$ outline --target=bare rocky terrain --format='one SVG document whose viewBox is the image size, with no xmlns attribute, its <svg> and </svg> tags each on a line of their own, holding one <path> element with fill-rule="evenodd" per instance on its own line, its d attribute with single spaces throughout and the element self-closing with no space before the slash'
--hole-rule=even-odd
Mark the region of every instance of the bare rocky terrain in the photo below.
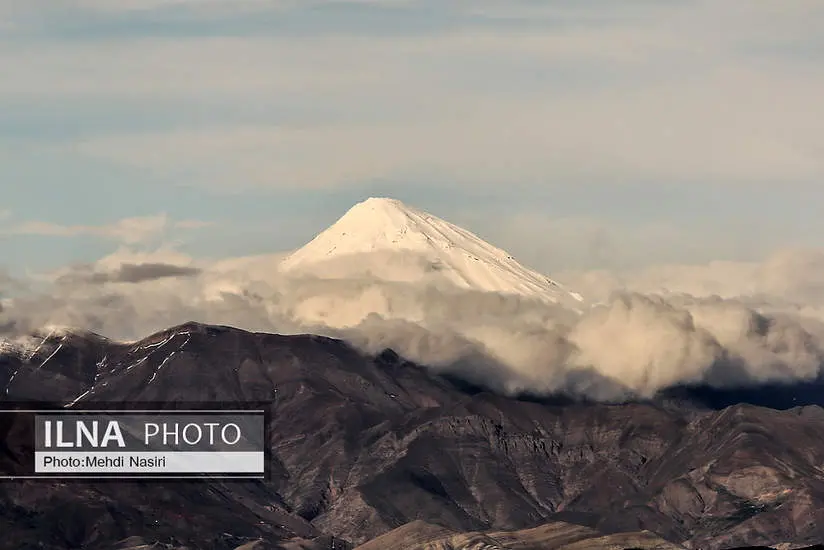
<svg viewBox="0 0 824 550">
<path fill-rule="evenodd" d="M 354 550 L 379 550 L 389 548 L 400 550 L 441 550 L 474 549 L 496 550 L 501 549 L 533 550 L 550 549 L 564 550 L 607 549 L 616 547 L 625 548 L 643 548 L 649 550 L 677 550 L 685 547 L 667 541 L 647 531 L 606 535 L 588 527 L 561 522 L 554 522 L 529 529 L 514 531 L 497 531 L 457 533 L 441 527 L 416 520 L 359 546 Z"/>
<path fill-rule="evenodd" d="M 376 357 L 365 356 L 343 342 L 316 336 L 280 336 L 188 323 L 126 346 L 91 334 L 52 335 L 35 351 L 0 354 L 0 387 L 7 402 L 54 401 L 79 406 L 86 402 L 269 402 L 272 414 L 270 479 L 263 481 L 122 482 L 12 481 L 0 483 L 0 548 L 74 548 L 323 549 L 616 548 L 714 548 L 791 543 L 796 547 L 824 542 L 824 409 L 814 404 L 780 409 L 744 403 L 716 406 L 735 397 L 686 388 L 652 401 L 609 405 L 554 399 L 508 399 L 434 374 L 387 351 Z M 0 465 L 15 460 L 14 426 L 0 426 L 4 436 L 0 451 Z M 824 395 L 807 387 L 786 395 Z"/>
</svg>

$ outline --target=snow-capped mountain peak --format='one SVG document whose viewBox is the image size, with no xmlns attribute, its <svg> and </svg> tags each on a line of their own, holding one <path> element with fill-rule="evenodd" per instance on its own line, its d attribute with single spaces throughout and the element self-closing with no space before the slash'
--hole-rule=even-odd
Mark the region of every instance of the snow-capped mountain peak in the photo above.
<svg viewBox="0 0 824 550">
<path fill-rule="evenodd" d="M 447 282 L 463 289 L 521 295 L 552 302 L 565 301 L 581 302 L 580 295 L 567 291 L 557 282 L 520 264 L 507 252 L 490 244 L 467 230 L 391 198 L 370 198 L 355 205 L 336 222 L 306 245 L 286 258 L 281 265 L 281 270 L 287 272 L 307 272 L 322 278 L 349 278 L 364 274 L 389 281 L 422 282 Z"/>
<path fill-rule="evenodd" d="M 383 250 L 402 250 L 426 253 L 435 250 L 449 250 L 457 245 L 466 248 L 468 252 L 479 252 L 485 246 L 495 256 L 507 256 L 505 252 L 490 246 L 475 236 L 454 225 L 390 198 L 370 198 L 355 205 L 333 225 L 304 247 L 284 261 L 284 267 L 290 268 L 307 261 L 313 263 L 327 256 L 371 252 Z"/>
</svg>

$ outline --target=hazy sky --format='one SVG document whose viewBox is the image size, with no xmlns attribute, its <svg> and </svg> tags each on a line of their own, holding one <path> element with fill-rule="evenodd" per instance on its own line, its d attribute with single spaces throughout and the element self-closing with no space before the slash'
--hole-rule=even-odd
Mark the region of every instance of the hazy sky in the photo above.
<svg viewBox="0 0 824 550">
<path fill-rule="evenodd" d="M 820 0 L 629 1 L 595 0 L 351 0 L 0 0 L 0 265 L 17 272 L 50 269 L 69 262 L 89 262 L 123 246 L 148 250 L 161 245 L 195 256 L 221 257 L 280 251 L 301 245 L 359 200 L 374 195 L 395 197 L 465 226 L 546 271 L 683 262 L 760 259 L 778 247 L 824 247 L 824 3 Z"/>
</svg>

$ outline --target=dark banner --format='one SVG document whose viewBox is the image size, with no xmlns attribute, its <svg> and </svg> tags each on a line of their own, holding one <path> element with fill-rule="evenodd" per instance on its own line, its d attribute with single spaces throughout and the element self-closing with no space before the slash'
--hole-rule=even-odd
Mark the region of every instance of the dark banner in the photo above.
<svg viewBox="0 0 824 550">
<path fill-rule="evenodd" d="M 8 480 L 50 478 L 78 479 L 189 478 L 265 478 L 268 470 L 268 408 L 251 404 L 175 404 L 176 406 L 141 403 L 90 404 L 65 410 L 55 406 L 24 404 L 0 404 L 0 478 Z"/>
</svg>

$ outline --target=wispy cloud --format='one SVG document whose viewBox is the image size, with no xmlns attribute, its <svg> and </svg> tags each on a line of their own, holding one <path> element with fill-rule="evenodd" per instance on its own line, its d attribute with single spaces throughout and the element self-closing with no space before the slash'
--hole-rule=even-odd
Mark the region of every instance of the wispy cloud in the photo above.
<svg viewBox="0 0 824 550">
<path fill-rule="evenodd" d="M 631 3 L 619 10 L 599 2 L 587 7 L 563 3 L 537 8 L 530 2 L 459 4 L 444 10 L 460 21 L 438 32 L 395 36 L 314 31 L 290 36 L 250 34 L 173 37 L 145 36 L 31 45 L 0 56 L 0 73 L 17 75 L 0 85 L 0 97 L 27 102 L 79 99 L 132 104 L 136 111 L 172 101 L 211 106 L 213 113 L 194 125 L 176 125 L 150 132 L 124 130 L 94 135 L 64 145 L 67 150 L 88 158 L 147 168 L 192 183 L 217 187 L 320 188 L 392 178 L 434 178 L 475 183 L 484 180 L 502 182 L 681 180 L 700 183 L 809 182 L 824 178 L 824 107 L 818 98 L 824 95 L 824 72 L 820 63 L 785 55 L 787 45 L 816 37 L 815 4 L 800 1 L 776 13 L 773 3 Z M 157 2 L 142 9 L 169 9 L 185 5 L 187 18 L 227 5 L 223 2 Z M 252 2 L 256 9 L 283 9 L 312 13 L 310 8 L 283 2 Z M 302 117 L 260 116 L 254 125 L 247 121 L 250 113 L 303 113 Z M 426 2 L 397 3 L 409 10 Z M 525 16 L 538 8 L 535 26 Z M 373 2 L 382 8 L 396 3 Z M 91 0 L 86 8 L 103 6 Z"/>
<path fill-rule="evenodd" d="M 171 221 L 165 213 L 154 216 L 125 218 L 114 223 L 106 225 L 64 225 L 42 221 L 26 221 L 5 230 L 6 234 L 29 235 L 36 235 L 58 237 L 93 236 L 116 241 L 127 244 L 137 244 L 153 240 L 161 236 L 169 229 L 195 229 L 209 226 L 208 222 L 193 220 Z"/>
<path fill-rule="evenodd" d="M 326 187 L 387 178 L 433 177 L 478 183 L 499 181 L 531 183 L 574 179 L 624 182 L 636 180 L 681 180 L 731 183 L 812 181 L 824 176 L 824 138 L 808 117 L 824 120 L 824 107 L 812 97 L 824 89 L 824 81 L 777 81 L 746 70 L 708 74 L 699 85 L 674 82 L 652 85 L 644 91 L 627 92 L 615 91 L 506 102 L 485 100 L 443 101 L 415 117 L 391 122 L 284 127 L 224 127 L 133 136 L 125 135 L 87 140 L 76 145 L 78 152 L 173 173 L 190 174 L 191 183 L 240 187 Z M 799 100 L 776 111 L 773 97 L 778 95 Z"/>
</svg>

